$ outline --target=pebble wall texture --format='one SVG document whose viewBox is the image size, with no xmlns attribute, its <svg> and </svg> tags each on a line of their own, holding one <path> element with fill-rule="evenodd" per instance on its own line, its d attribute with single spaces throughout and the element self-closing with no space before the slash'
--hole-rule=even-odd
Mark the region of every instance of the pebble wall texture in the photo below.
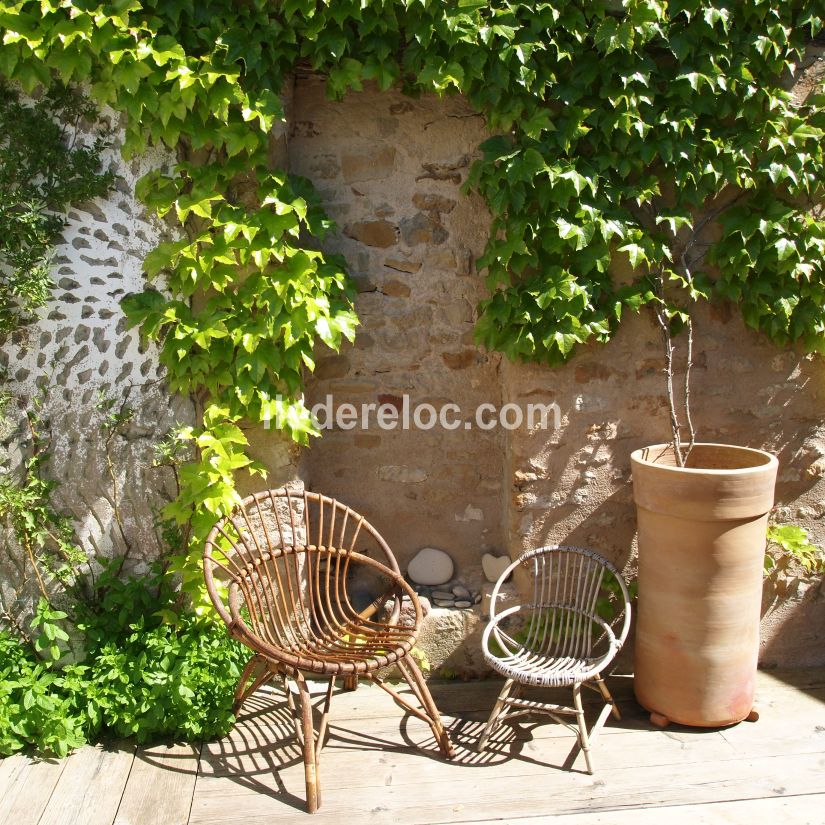
<svg viewBox="0 0 825 825">
<path fill-rule="evenodd" d="M 456 403 L 462 410 L 458 430 L 380 430 L 373 408 L 369 428 L 333 429 L 300 456 L 274 433 L 252 433 L 254 452 L 273 467 L 275 484 L 300 477 L 309 487 L 337 497 L 363 513 L 387 539 L 403 568 L 422 546 L 448 551 L 457 569 L 439 593 L 452 592 L 460 608 L 440 608 L 433 602 L 421 640 L 432 662 L 458 674 L 480 670 L 478 643 L 490 590 L 481 570 L 482 554 L 513 555 L 544 543 L 565 542 L 594 547 L 632 575 L 635 521 L 630 482 L 630 454 L 635 448 L 669 439 L 658 333 L 648 316 L 630 317 L 610 345 L 588 347 L 560 369 L 511 364 L 474 346 L 472 330 L 484 282 L 472 263 L 483 249 L 490 218 L 479 198 L 459 192 L 480 143 L 486 136 L 484 121 L 459 98 L 405 98 L 399 93 L 368 90 L 336 103 L 325 99 L 323 79 L 300 75 L 287 95 L 289 120 L 284 153 L 291 171 L 311 178 L 340 231 L 325 247 L 346 256 L 358 290 L 356 307 L 362 323 L 354 344 L 339 354 L 320 352 L 306 394 L 313 405 L 332 393 L 335 403 L 404 405 Z M 114 526 L 112 486 L 95 403 L 100 392 L 137 408 L 135 420 L 109 443 L 125 525 L 137 564 L 156 551 L 152 512 L 171 491 L 167 472 L 151 468 L 152 445 L 176 422 L 192 419 L 191 405 L 166 393 L 154 350 L 140 348 L 135 332 L 125 332 L 119 298 L 143 287 L 140 264 L 162 229 L 146 219 L 131 192 L 142 171 L 169 158 L 150 154 L 138 164 L 118 164 L 122 180 L 109 198 L 73 212 L 57 264 L 58 291 L 42 322 L 8 346 L 8 371 L 20 390 L 31 393 L 39 376 L 50 375 L 56 476 L 61 482 L 57 503 L 78 518 L 81 538 L 107 553 L 122 552 L 123 540 Z M 825 424 L 821 423 L 825 386 L 821 360 L 777 349 L 744 327 L 736 310 L 718 307 L 698 312 L 693 415 L 701 438 L 766 448 L 779 454 L 778 518 L 807 527 L 816 543 L 825 543 Z M 821 578 L 765 584 L 762 665 L 825 665 L 825 594 Z M 477 405 L 558 404 L 560 428 L 481 431 L 472 421 Z"/>
<path fill-rule="evenodd" d="M 58 511 L 74 516 L 79 542 L 89 553 L 110 557 L 129 552 L 128 570 L 141 572 L 161 548 L 154 521 L 158 509 L 174 495 L 174 480 L 169 469 L 153 467 L 155 445 L 177 423 L 191 422 L 193 414 L 189 400 L 168 395 L 155 348 L 141 345 L 137 331 L 129 331 L 119 303 L 126 294 L 144 290 L 143 259 L 157 242 L 165 228 L 148 218 L 134 196 L 134 182 L 148 170 L 171 162 L 169 155 L 154 151 L 128 164 L 121 159 L 115 128 L 113 143 L 103 156 L 103 164 L 115 167 L 119 178 L 109 195 L 72 209 L 54 261 L 55 297 L 41 313 L 41 321 L 18 332 L 3 344 L 0 360 L 10 379 L 9 391 L 25 401 L 41 395 L 44 401 L 42 430 L 51 436 L 50 474 L 59 482 L 53 501 Z M 15 464 L 28 454 L 31 445 L 24 425 L 7 427 L 2 436 L 3 448 Z M 5 601 L 14 595 L 12 584 L 20 581 L 21 562 L 13 552 L 0 556 L 0 593 Z M 102 428 L 105 414 L 98 406 L 102 400 L 110 401 L 115 412 L 130 408 L 135 411 L 131 421 L 111 433 Z M 6 535 L 5 547 L 14 548 Z M 102 119 L 115 119 L 110 111 Z"/>
</svg>

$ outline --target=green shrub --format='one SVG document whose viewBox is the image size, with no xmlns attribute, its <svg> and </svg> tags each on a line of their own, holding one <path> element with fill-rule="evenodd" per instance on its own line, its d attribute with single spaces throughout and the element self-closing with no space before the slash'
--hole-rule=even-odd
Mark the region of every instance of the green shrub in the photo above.
<svg viewBox="0 0 825 825">
<path fill-rule="evenodd" d="M 85 722 L 77 701 L 82 692 L 86 667 L 74 665 L 59 670 L 39 659 L 30 648 L 5 631 L 0 631 L 0 755 L 7 756 L 32 744 L 38 752 L 63 756 L 71 749 L 84 744 L 87 739 Z"/>
<path fill-rule="evenodd" d="M 249 651 L 228 638 L 225 628 L 208 617 L 176 610 L 177 595 L 168 583 L 156 575 L 122 582 L 105 572 L 96 583 L 95 598 L 88 604 L 81 603 L 77 628 L 83 635 L 87 649 L 82 663 L 63 666 L 39 658 L 33 648 L 5 631 L 0 632 L 0 755 L 7 755 L 31 746 L 39 753 L 61 755 L 101 735 L 134 736 L 140 743 L 165 738 L 193 740 L 221 735 L 231 728 L 233 693 Z"/>
</svg>

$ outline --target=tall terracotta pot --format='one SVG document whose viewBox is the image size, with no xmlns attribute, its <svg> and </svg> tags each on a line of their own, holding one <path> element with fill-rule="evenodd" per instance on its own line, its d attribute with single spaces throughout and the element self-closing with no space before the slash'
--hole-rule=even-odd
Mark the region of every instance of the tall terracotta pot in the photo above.
<svg viewBox="0 0 825 825">
<path fill-rule="evenodd" d="M 671 721 L 692 726 L 713 727 L 734 724 L 751 715 L 759 644 L 759 626 L 767 519 L 773 501 L 778 462 L 772 454 L 753 449 L 709 443 L 695 445 L 684 468 L 677 467 L 671 447 L 659 445 L 636 451 L 631 455 L 634 497 L 637 508 L 639 553 L 638 594 L 634 680 L 636 697 L 659 725 Z"/>
</svg>

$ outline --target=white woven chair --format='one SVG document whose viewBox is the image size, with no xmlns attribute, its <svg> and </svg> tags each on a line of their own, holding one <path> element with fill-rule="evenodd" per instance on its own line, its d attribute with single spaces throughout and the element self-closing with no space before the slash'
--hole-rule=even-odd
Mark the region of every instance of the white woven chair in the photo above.
<svg viewBox="0 0 825 825">
<path fill-rule="evenodd" d="M 482 646 L 486 663 L 507 678 L 477 744 L 478 751 L 482 751 L 495 727 L 504 720 L 535 713 L 545 713 L 577 734 L 589 773 L 593 773 L 590 748 L 610 712 L 619 720 L 620 713 L 601 675 L 622 647 L 630 626 L 630 601 L 626 582 L 611 563 L 593 551 L 571 546 L 548 546 L 526 552 L 503 572 L 492 593 L 490 605 L 490 622 L 483 635 Z M 498 611 L 499 592 L 503 583 L 520 566 L 532 582 L 531 601 Z M 524 685 L 552 687 L 572 686 L 574 707 L 526 700 L 520 697 Z M 582 685 L 600 693 L 606 703 L 593 727 L 588 733 L 581 699 Z M 576 716 L 577 726 L 565 721 L 564 716 Z"/>
</svg>

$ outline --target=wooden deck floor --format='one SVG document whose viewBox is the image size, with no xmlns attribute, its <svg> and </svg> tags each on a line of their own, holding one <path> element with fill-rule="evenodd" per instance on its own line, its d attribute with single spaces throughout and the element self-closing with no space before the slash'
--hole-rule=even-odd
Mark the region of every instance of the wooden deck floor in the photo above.
<svg viewBox="0 0 825 825">
<path fill-rule="evenodd" d="M 365 823 L 554 822 L 563 825 L 655 825 L 717 823 L 797 825 L 825 823 L 825 671 L 759 673 L 757 696 L 761 721 L 709 732 L 676 727 L 663 731 L 650 730 L 645 713 L 632 701 L 630 679 L 615 676 L 610 683 L 622 701 L 623 722 L 610 721 L 595 746 L 596 775 L 586 775 L 571 733 L 550 721 L 528 721 L 498 730 L 487 753 L 479 755 L 472 748 L 497 691 L 497 682 L 433 684 L 433 693 L 448 722 L 459 756 L 452 764 L 440 760 L 428 728 L 416 718 L 404 717 L 386 694 L 369 685 L 334 697 L 331 735 L 320 763 L 323 804 L 313 823 Z M 271 825 L 311 821 L 303 811 L 303 767 L 281 696 L 261 695 L 250 700 L 232 734 L 222 740 L 201 745 L 87 747 L 61 761 L 35 761 L 19 755 L 0 761 L 0 824 L 7 825 Z"/>
</svg>

